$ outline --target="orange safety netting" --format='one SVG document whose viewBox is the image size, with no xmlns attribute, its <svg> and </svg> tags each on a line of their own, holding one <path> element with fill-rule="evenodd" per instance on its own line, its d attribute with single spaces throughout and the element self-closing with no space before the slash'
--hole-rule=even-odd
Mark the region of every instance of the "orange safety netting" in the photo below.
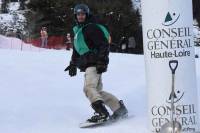
<svg viewBox="0 0 200 133">
<path fill-rule="evenodd" d="M 71 48 L 71 44 L 67 43 L 67 41 L 64 36 L 49 36 L 48 39 L 47 47 L 45 48 L 56 49 L 67 49 Z M 33 44 L 34 46 L 41 47 L 41 38 L 37 38 L 35 39 L 30 39 L 27 41 L 25 42 Z"/>
</svg>

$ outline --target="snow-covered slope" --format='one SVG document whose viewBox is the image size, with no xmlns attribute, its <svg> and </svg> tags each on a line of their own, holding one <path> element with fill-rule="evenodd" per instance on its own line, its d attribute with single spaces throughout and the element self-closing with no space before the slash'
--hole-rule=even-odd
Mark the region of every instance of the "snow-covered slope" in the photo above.
<svg viewBox="0 0 200 133">
<path fill-rule="evenodd" d="M 145 76 L 143 56 L 139 55 L 111 54 L 110 57 L 110 63 L 108 72 L 103 75 L 104 86 L 105 90 L 111 92 L 121 99 L 123 99 L 129 110 L 130 119 L 125 120 L 117 123 L 102 127 L 89 129 L 82 129 L 78 128 L 78 124 L 88 118 L 93 112 L 88 101 L 83 93 L 83 73 L 79 72 L 77 76 L 72 78 L 68 76 L 68 74 L 63 71 L 66 65 L 67 66 L 70 59 L 71 52 L 63 51 L 51 51 L 49 50 L 41 52 L 24 52 L 12 50 L 4 50 L 0 49 L 0 75 L 1 73 L 0 82 L 0 131 L 3 133 L 111 133 L 109 132 L 118 133 L 148 133 L 147 128 L 147 117 L 146 113 L 147 107 L 147 91 L 145 85 Z M 198 81 L 200 84 L 200 70 L 197 69 Z M 200 66 L 200 60 L 196 59 L 198 69 Z"/>
<path fill-rule="evenodd" d="M 0 49 L 14 49 L 29 51 L 39 51 L 43 49 L 36 47 L 31 44 L 28 44 L 19 39 L 11 37 L 7 37 L 0 35 Z"/>
</svg>

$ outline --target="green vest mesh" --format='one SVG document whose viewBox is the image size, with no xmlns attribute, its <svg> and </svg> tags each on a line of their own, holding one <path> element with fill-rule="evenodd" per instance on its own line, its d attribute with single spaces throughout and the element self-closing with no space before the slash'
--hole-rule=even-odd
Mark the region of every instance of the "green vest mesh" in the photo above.
<svg viewBox="0 0 200 133">
<path fill-rule="evenodd" d="M 89 49 L 85 41 L 84 36 L 82 30 L 83 28 L 87 26 L 88 25 L 86 25 L 82 27 L 78 26 L 76 26 L 73 28 L 74 36 L 75 34 L 74 39 L 74 47 L 78 54 L 81 55 L 82 55 L 90 51 L 93 51 Z M 109 37 L 110 35 L 108 31 L 103 25 L 97 24 L 96 24 L 101 30 L 104 34 L 104 36 L 105 36 L 108 41 L 109 39 Z"/>
</svg>

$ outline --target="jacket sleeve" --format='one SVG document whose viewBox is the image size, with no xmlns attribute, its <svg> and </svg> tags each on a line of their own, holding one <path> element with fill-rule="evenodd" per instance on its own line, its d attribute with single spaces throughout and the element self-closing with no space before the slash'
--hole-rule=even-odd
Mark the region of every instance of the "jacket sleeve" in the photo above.
<svg viewBox="0 0 200 133">
<path fill-rule="evenodd" d="M 109 62 L 109 43 L 104 34 L 102 30 L 101 32 L 101 29 L 94 24 L 90 24 L 85 31 L 86 31 L 86 35 L 88 39 L 89 40 L 90 40 L 92 45 L 95 45 L 92 47 L 96 48 L 97 52 L 97 63 L 102 63 L 107 65 Z"/>
<path fill-rule="evenodd" d="M 71 58 L 70 64 L 75 65 L 77 65 L 77 62 L 80 56 L 76 51 L 73 45 L 73 50 Z"/>
</svg>

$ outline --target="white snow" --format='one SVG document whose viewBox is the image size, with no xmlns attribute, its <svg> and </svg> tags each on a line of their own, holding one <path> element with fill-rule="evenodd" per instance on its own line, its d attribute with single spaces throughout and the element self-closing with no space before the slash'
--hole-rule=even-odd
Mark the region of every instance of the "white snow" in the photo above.
<svg viewBox="0 0 200 133">
<path fill-rule="evenodd" d="M 63 71 L 70 61 L 71 52 L 64 51 L 48 50 L 41 52 L 31 52 L 25 51 L 0 49 L 0 98 L 0 131 L 3 133 L 111 133 L 148 133 L 147 128 L 147 91 L 145 85 L 145 77 L 144 60 L 142 55 L 110 54 L 110 61 L 108 73 L 103 74 L 104 90 L 111 92 L 121 99 L 123 99 L 128 108 L 130 117 L 129 119 L 103 127 L 88 129 L 82 129 L 78 128 L 78 124 L 88 118 L 93 112 L 88 101 L 83 93 L 83 80 L 84 74 L 79 72 L 76 77 L 71 78 L 68 74 Z M 200 59 L 196 59 L 198 85 L 200 82 Z"/>
<path fill-rule="evenodd" d="M 0 22 L 1 30 L 5 32 L 6 31 L 12 31 L 16 32 L 18 30 L 16 29 L 25 30 L 24 27 L 25 29 L 24 23 L 26 23 L 26 19 L 25 19 L 24 15 L 19 12 L 13 11 L 15 12 L 4 14 L 0 14 Z"/>
<path fill-rule="evenodd" d="M 27 29 L 25 29 L 26 22 L 26 18 L 24 16 L 24 12 L 22 11 L 18 11 L 19 7 L 20 7 L 20 3 L 18 2 L 10 2 L 8 5 L 8 13 L 6 13 L 0 14 L 0 30 L 1 34 L 6 34 L 8 32 L 17 32 L 15 31 L 20 30 L 23 35 L 27 34 Z"/>
<path fill-rule="evenodd" d="M 12 16 L 8 14 L 0 14 L 0 19 L 2 24 L 4 21 L 4 23 L 8 22 L 8 23 L 12 22 Z"/>
<path fill-rule="evenodd" d="M 141 0 L 132 0 L 134 8 L 137 9 L 139 9 L 140 13 L 141 11 Z"/>
<path fill-rule="evenodd" d="M 24 52 L 12 50 L 0 50 L 0 71 L 1 75 L 0 84 L 0 126 L 1 132 L 8 133 L 53 133 L 57 132 L 62 133 L 77 133 L 79 132 L 86 133 L 90 132 L 95 133 L 112 132 L 113 130 L 117 132 L 127 131 L 127 133 L 145 133 L 146 129 L 145 125 L 146 117 L 145 113 L 146 107 L 146 93 L 144 80 L 143 56 L 138 56 L 135 58 L 131 55 L 122 55 L 114 54 L 112 55 L 110 67 L 108 73 L 104 74 L 104 88 L 108 91 L 113 93 L 120 98 L 124 100 L 128 107 L 131 118 L 123 122 L 121 122 L 108 126 L 90 130 L 85 129 L 85 130 L 78 128 L 78 124 L 88 118 L 93 112 L 88 101 L 84 96 L 82 87 L 83 85 L 83 73 L 78 73 L 77 77 L 71 78 L 63 71 L 66 65 L 68 65 L 71 53 L 64 51 L 48 51 L 37 53 L 39 52 Z M 126 76 L 132 73 L 133 78 L 129 76 Z M 133 58 L 133 63 L 129 60 Z"/>
<path fill-rule="evenodd" d="M 0 49 L 16 49 L 26 51 L 38 51 L 45 50 L 40 48 L 39 48 L 32 45 L 33 44 L 28 44 L 19 39 L 12 37 L 7 37 L 0 35 Z"/>
<path fill-rule="evenodd" d="M 20 5 L 20 3 L 18 2 L 10 2 L 8 5 L 8 10 L 11 11 L 17 11 L 19 9 Z"/>
</svg>

